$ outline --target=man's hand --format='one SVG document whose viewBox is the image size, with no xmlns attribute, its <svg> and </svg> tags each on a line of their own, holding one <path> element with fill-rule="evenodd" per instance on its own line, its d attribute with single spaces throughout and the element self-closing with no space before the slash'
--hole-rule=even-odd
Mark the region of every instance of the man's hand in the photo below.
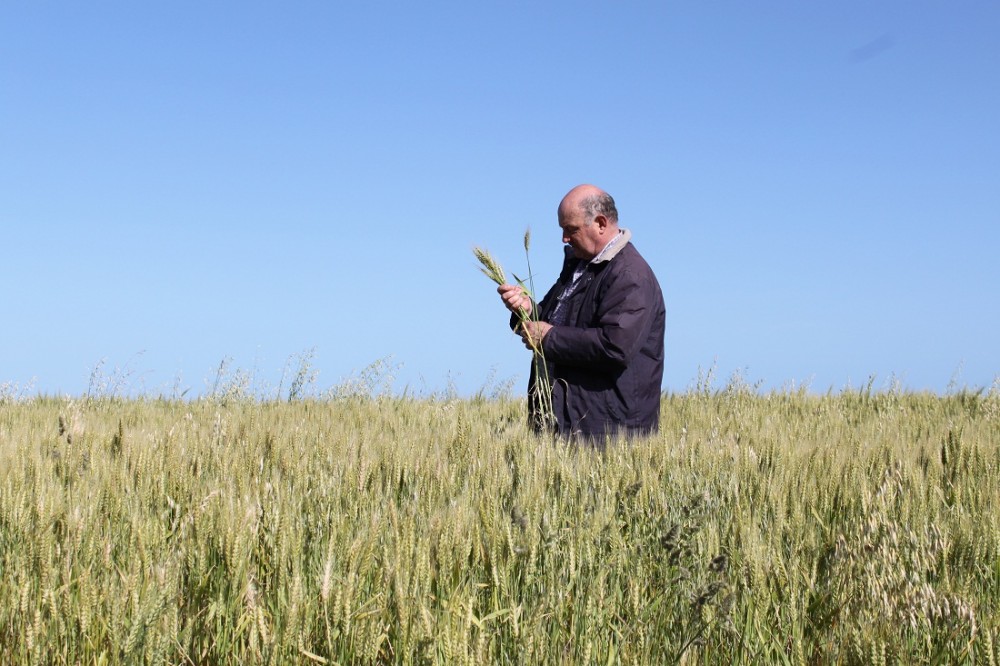
<svg viewBox="0 0 1000 666">
<path fill-rule="evenodd" d="M 547 334 L 554 326 L 544 321 L 536 321 L 528 320 L 521 323 L 518 327 L 517 331 L 521 337 L 525 347 L 533 351 L 541 348 L 542 341 Z"/>
<path fill-rule="evenodd" d="M 497 290 L 500 295 L 505 305 L 512 313 L 530 315 L 532 311 L 532 305 L 531 300 L 523 288 L 516 285 L 505 284 L 499 286 Z"/>
</svg>

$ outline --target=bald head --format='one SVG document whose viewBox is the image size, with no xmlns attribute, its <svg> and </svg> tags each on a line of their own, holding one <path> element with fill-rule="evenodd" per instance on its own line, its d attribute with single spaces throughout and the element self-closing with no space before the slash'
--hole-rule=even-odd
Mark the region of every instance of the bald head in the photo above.
<svg viewBox="0 0 1000 666">
<path fill-rule="evenodd" d="M 562 200 L 557 213 L 561 219 L 583 215 L 584 224 L 589 226 L 597 216 L 603 216 L 610 225 L 617 226 L 618 222 L 618 215 L 614 200 L 608 193 L 593 185 L 585 184 L 574 187 Z"/>
</svg>

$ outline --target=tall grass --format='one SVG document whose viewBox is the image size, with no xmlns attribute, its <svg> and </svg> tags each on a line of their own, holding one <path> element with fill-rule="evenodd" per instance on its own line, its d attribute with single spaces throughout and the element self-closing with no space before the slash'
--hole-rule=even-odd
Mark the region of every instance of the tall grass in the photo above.
<svg viewBox="0 0 1000 666">
<path fill-rule="evenodd" d="M 660 436 L 609 446 L 605 455 L 571 448 L 533 435 L 525 425 L 523 400 L 419 400 L 347 396 L 323 401 L 11 400 L 0 403 L 0 663 L 205 664 L 270 663 L 409 664 L 730 663 L 996 663 L 1000 625 L 1000 396 L 965 392 L 950 396 L 865 391 L 815 396 L 800 392 L 763 395 L 735 386 L 663 397 Z"/>
</svg>

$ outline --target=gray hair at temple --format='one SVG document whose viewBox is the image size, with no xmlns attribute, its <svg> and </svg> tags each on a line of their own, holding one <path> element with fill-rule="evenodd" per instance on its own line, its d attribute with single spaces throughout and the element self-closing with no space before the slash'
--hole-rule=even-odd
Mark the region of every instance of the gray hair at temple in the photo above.
<svg viewBox="0 0 1000 666">
<path fill-rule="evenodd" d="M 613 224 L 617 225 L 618 221 L 618 214 L 614 200 L 611 195 L 603 192 L 586 197 L 580 204 L 581 209 L 587 213 L 586 225 L 590 225 L 596 216 L 601 215 L 605 217 Z"/>
</svg>

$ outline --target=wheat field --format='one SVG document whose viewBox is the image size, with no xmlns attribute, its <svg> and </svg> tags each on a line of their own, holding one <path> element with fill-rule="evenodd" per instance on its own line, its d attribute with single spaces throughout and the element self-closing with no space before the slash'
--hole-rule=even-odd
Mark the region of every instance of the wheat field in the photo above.
<svg viewBox="0 0 1000 666">
<path fill-rule="evenodd" d="M 602 453 L 535 436 L 524 425 L 524 400 L 351 396 L 283 402 L 248 399 L 10 399 L 0 402 L 0 664 L 879 664 L 995 663 L 1000 655 L 1000 393 L 967 390 L 944 396 L 900 391 L 848 390 L 816 396 L 799 390 L 766 394 L 733 385 L 663 396 L 661 433 L 652 439 L 611 443 Z"/>
</svg>

